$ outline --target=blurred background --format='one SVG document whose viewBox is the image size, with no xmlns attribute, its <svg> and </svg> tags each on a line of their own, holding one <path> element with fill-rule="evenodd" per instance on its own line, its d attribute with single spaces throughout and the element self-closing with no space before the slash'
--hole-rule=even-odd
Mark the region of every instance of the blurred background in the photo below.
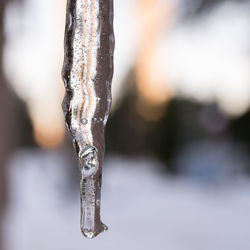
<svg viewBox="0 0 250 250">
<path fill-rule="evenodd" d="M 179 250 L 250 250 L 250 214 L 250 45 L 250 0 L 114 0 L 115 14 L 114 24 L 116 41 L 112 112 L 106 129 L 106 154 L 103 172 L 102 217 L 110 230 L 92 241 L 84 239 L 80 231 L 79 177 L 70 136 L 65 130 L 64 119 L 61 107 L 64 91 L 61 75 L 66 0 L 0 0 L 0 250 L 84 249 Z"/>
</svg>

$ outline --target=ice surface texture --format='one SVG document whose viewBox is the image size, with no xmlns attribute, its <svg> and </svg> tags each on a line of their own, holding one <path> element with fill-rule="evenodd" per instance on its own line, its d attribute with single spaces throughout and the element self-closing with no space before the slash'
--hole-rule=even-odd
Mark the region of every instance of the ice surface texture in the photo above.
<svg viewBox="0 0 250 250">
<path fill-rule="evenodd" d="M 113 0 L 67 0 L 67 7 L 66 28 L 65 35 L 65 54 L 63 70 L 63 78 L 66 90 L 66 94 L 63 103 L 63 109 L 65 116 L 67 127 L 73 138 L 74 147 L 78 158 L 81 177 L 80 179 L 81 199 L 81 229 L 84 235 L 89 238 L 92 238 L 108 228 L 100 221 L 100 200 L 101 188 L 102 168 L 105 146 L 104 135 L 106 123 L 109 115 L 111 103 L 111 83 L 113 75 L 113 59 L 114 45 L 113 22 Z"/>
</svg>

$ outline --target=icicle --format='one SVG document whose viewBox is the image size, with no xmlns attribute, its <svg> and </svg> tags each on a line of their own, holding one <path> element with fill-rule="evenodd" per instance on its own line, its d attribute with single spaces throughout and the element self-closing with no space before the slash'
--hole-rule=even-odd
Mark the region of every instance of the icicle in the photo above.
<svg viewBox="0 0 250 250">
<path fill-rule="evenodd" d="M 111 103 L 111 84 L 113 73 L 113 53 L 114 47 L 113 24 L 113 0 L 68 0 L 67 5 L 67 11 L 65 41 L 65 57 L 63 69 L 63 78 L 66 90 L 63 106 L 67 126 L 72 135 L 74 147 L 78 158 L 81 176 L 80 180 L 81 198 L 81 230 L 86 237 L 92 238 L 108 228 L 100 221 L 100 199 L 101 189 L 102 167 L 104 152 L 104 132 L 107 120 L 109 115 Z"/>
</svg>

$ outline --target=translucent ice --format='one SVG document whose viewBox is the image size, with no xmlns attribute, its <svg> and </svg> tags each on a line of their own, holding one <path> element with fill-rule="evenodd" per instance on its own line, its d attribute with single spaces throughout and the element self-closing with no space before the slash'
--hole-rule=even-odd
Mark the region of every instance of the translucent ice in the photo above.
<svg viewBox="0 0 250 250">
<path fill-rule="evenodd" d="M 92 238 L 108 228 L 100 221 L 101 175 L 105 144 L 104 139 L 104 133 L 107 119 L 109 114 L 111 102 L 111 84 L 113 73 L 113 56 L 114 46 L 113 23 L 113 0 L 68 0 L 67 5 L 67 12 L 65 38 L 65 57 L 63 69 L 63 78 L 66 90 L 63 106 L 67 127 L 72 134 L 74 147 L 78 158 L 81 177 L 80 185 L 81 191 L 81 230 L 86 237 Z"/>
</svg>

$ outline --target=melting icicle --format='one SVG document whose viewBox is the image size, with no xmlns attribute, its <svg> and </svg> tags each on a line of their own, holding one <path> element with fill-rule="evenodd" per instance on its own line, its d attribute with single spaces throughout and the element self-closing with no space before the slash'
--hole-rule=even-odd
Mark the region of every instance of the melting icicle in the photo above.
<svg viewBox="0 0 250 250">
<path fill-rule="evenodd" d="M 109 115 L 111 102 L 111 84 L 113 73 L 113 53 L 114 47 L 113 24 L 113 0 L 67 0 L 67 10 L 65 40 L 65 56 L 63 70 L 63 76 L 66 92 L 63 104 L 63 108 L 67 127 L 72 134 L 74 147 L 78 158 L 81 177 L 80 183 L 81 197 L 81 230 L 86 237 L 92 238 L 108 228 L 100 221 L 101 176 L 104 151 L 104 132 L 107 120 Z"/>
</svg>

